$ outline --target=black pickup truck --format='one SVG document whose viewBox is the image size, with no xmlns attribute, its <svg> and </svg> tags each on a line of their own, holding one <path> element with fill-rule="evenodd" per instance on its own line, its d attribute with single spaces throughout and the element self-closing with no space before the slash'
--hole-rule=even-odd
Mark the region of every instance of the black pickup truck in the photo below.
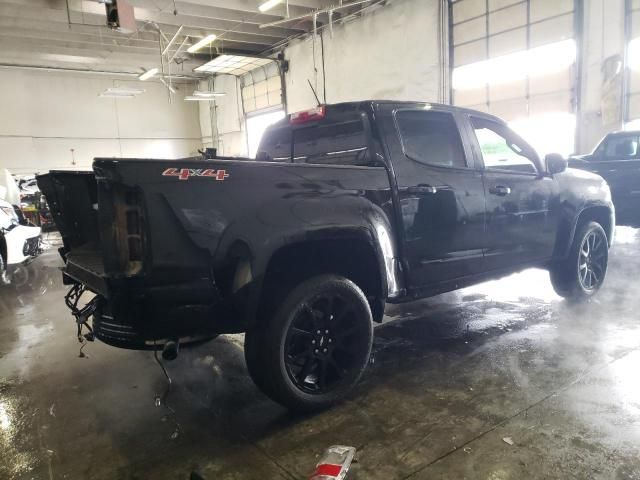
<svg viewBox="0 0 640 480">
<path fill-rule="evenodd" d="M 637 215 L 640 205 L 640 131 L 622 131 L 620 132 L 613 132 L 605 136 L 591 154 L 574 156 L 569 159 L 569 166 L 593 172 L 602 176 L 608 183 L 611 189 L 613 201 L 618 212 L 628 217 Z"/>
<path fill-rule="evenodd" d="M 292 409 L 311 410 L 325 407 L 342 397 L 361 375 L 370 357 L 373 323 L 382 321 L 385 303 L 403 302 L 457 289 L 533 266 L 548 268 L 553 286 L 561 296 L 585 300 L 603 285 L 615 223 L 609 188 L 600 176 L 567 168 L 567 161 L 554 154 L 542 161 L 531 147 L 495 117 L 469 110 L 415 102 L 368 101 L 324 106 L 291 115 L 266 130 L 256 159 L 185 159 L 179 160 L 95 159 L 92 173 L 54 171 L 37 178 L 64 240 L 64 280 L 73 287 L 67 300 L 81 323 L 91 315 L 94 335 L 110 345 L 138 349 L 156 349 L 224 333 L 245 332 L 245 356 L 251 377 L 268 396 Z M 77 297 L 84 287 L 96 295 L 90 310 L 77 308 Z"/>
</svg>

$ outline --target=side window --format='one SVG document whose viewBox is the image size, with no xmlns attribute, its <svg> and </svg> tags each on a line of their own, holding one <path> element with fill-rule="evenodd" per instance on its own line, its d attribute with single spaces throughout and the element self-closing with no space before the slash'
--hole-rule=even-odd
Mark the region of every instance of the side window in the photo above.
<svg viewBox="0 0 640 480">
<path fill-rule="evenodd" d="M 299 163 L 335 165 L 371 166 L 367 144 L 367 137 L 362 119 L 358 115 L 355 119 L 340 121 L 327 121 L 312 125 L 295 129 L 293 135 L 293 161 Z"/>
<path fill-rule="evenodd" d="M 291 146 L 292 136 L 290 126 L 266 129 L 256 155 L 256 161 L 287 162 L 291 162 Z"/>
<path fill-rule="evenodd" d="M 422 110 L 401 110 L 396 112 L 396 119 L 404 152 L 406 156 L 418 162 L 437 166 L 462 168 L 467 167 L 464 151 L 458 129 L 452 114 L 445 112 L 441 112 Z"/>
<path fill-rule="evenodd" d="M 535 154 L 532 148 L 525 143 L 504 125 L 490 120 L 473 117 L 472 122 L 475 134 L 479 144 L 485 169 L 490 170 L 509 171 L 519 173 L 536 174 Z"/>
<path fill-rule="evenodd" d="M 634 136 L 620 136 L 618 137 L 612 137 L 605 142 L 604 149 L 604 159 L 625 159 L 636 158 L 638 155 L 638 137 Z"/>
</svg>

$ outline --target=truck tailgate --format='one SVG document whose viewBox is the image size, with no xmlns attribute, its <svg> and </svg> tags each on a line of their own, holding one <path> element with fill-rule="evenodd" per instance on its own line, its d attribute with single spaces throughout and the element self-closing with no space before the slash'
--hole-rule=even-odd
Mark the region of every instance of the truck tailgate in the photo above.
<svg viewBox="0 0 640 480">
<path fill-rule="evenodd" d="M 93 172 L 85 171 L 53 171 L 48 174 L 38 176 L 37 180 L 39 187 L 47 199 L 53 218 L 61 234 L 63 241 L 63 247 L 59 250 L 66 264 L 65 269 L 65 281 L 70 277 L 74 280 L 86 284 L 91 289 L 97 292 L 106 293 L 106 286 L 104 280 L 104 267 L 102 258 L 98 222 L 97 208 L 98 204 L 97 191 L 97 183 Z"/>
</svg>

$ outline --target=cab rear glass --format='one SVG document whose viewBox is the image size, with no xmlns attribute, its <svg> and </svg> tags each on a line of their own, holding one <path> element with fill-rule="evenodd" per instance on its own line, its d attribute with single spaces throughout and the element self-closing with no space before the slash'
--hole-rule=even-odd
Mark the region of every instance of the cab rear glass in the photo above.
<svg viewBox="0 0 640 480">
<path fill-rule="evenodd" d="M 286 125 L 273 127 L 266 132 L 259 149 L 256 159 L 263 161 L 289 162 L 325 165 L 382 166 L 373 161 L 369 146 L 369 137 L 363 114 L 347 115 L 341 115 L 337 118 L 328 117 L 323 120 L 295 126 Z"/>
</svg>

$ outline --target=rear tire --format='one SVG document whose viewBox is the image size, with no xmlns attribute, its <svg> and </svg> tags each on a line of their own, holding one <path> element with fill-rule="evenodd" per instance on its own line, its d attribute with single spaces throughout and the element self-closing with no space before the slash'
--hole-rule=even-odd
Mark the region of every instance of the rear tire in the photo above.
<svg viewBox="0 0 640 480">
<path fill-rule="evenodd" d="M 553 287 L 558 295 L 573 301 L 584 301 L 595 295 L 602 285 L 606 275 L 608 263 L 608 240 L 606 234 L 600 224 L 590 221 L 581 226 L 576 233 L 567 258 L 550 266 L 550 279 Z"/>
<path fill-rule="evenodd" d="M 336 275 L 321 275 L 305 281 L 292 290 L 263 326 L 249 330 L 245 336 L 245 357 L 250 375 L 258 387 L 270 398 L 292 410 L 305 412 L 321 410 L 341 400 L 360 378 L 369 361 L 373 337 L 372 315 L 369 304 L 362 290 L 352 281 Z"/>
</svg>

